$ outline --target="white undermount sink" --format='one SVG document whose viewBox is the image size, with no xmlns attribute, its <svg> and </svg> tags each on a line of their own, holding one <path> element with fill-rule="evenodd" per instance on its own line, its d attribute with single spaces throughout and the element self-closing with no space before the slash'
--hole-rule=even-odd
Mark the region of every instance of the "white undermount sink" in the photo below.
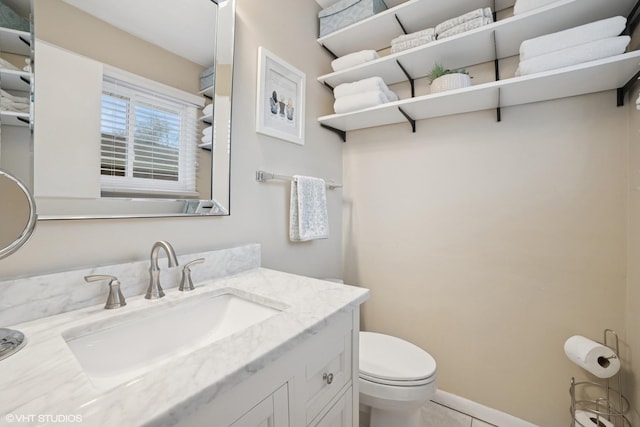
<svg viewBox="0 0 640 427">
<path fill-rule="evenodd" d="M 275 315 L 282 310 L 237 295 L 231 292 L 195 297 L 171 306 L 161 306 L 143 310 L 131 315 L 100 322 L 100 325 L 90 325 L 65 332 L 63 337 L 74 355 L 93 384 L 100 388 L 109 388 L 131 380 L 167 361 L 171 357 L 180 356 L 238 332 Z"/>
</svg>

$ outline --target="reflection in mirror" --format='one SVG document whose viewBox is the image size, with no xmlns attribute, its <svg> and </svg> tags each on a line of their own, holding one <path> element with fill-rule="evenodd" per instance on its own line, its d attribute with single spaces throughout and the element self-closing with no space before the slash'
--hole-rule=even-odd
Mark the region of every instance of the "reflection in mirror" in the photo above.
<svg viewBox="0 0 640 427">
<path fill-rule="evenodd" d="M 35 45 L 34 64 L 33 186 L 41 219 L 138 217 L 200 215 L 229 215 L 230 122 L 235 10 L 235 0 L 229 0 L 219 6 L 210 0 L 47 0 L 33 0 Z"/>
<path fill-rule="evenodd" d="M 0 205 L 0 258 L 6 257 L 17 250 L 28 241 L 34 231 L 37 220 L 35 201 L 26 186 L 19 180 L 7 172 L 0 170 L 0 198 L 2 199 Z"/>
</svg>

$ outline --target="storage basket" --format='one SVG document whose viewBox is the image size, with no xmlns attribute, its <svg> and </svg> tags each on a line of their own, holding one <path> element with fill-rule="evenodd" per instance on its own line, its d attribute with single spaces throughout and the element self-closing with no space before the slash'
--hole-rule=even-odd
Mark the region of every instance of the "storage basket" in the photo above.
<svg viewBox="0 0 640 427">
<path fill-rule="evenodd" d="M 22 17 L 18 15 L 15 11 L 3 3 L 0 3 L 0 27 L 8 28 L 26 32 L 30 32 L 30 26 L 29 22 Z"/>
<path fill-rule="evenodd" d="M 200 74 L 200 90 L 204 90 L 209 88 L 213 86 L 214 70 L 214 66 L 208 68 Z"/>
<path fill-rule="evenodd" d="M 431 84 L 431 93 L 436 93 L 451 90 L 462 88 L 466 87 L 471 86 L 470 76 L 466 74 L 462 73 L 452 73 L 450 74 L 446 74 L 435 79 Z"/>
<path fill-rule="evenodd" d="M 383 0 L 342 0 L 319 12 L 320 28 L 320 37 L 324 36 L 354 23 L 379 13 L 387 8 Z"/>
</svg>

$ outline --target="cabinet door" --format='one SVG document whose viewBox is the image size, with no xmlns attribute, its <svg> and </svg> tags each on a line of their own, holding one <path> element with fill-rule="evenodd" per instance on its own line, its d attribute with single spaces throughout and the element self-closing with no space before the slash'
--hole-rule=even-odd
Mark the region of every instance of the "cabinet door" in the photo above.
<svg viewBox="0 0 640 427">
<path fill-rule="evenodd" d="M 352 394 L 352 390 L 350 387 L 318 423 L 312 427 L 358 427 L 353 425 L 353 415 Z"/>
<path fill-rule="evenodd" d="M 230 427 L 289 427 L 288 394 L 287 384 L 286 384 L 271 395 L 262 401 L 234 422 Z"/>
</svg>

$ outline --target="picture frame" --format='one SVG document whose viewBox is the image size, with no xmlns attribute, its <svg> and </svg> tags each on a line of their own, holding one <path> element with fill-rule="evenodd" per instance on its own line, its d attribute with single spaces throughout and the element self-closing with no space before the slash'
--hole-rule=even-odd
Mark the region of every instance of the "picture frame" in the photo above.
<svg viewBox="0 0 640 427">
<path fill-rule="evenodd" d="M 259 46 L 258 54 L 257 98 L 256 105 L 256 132 L 304 146 L 305 126 L 305 106 L 306 74 L 281 59 L 265 48 Z"/>
</svg>

